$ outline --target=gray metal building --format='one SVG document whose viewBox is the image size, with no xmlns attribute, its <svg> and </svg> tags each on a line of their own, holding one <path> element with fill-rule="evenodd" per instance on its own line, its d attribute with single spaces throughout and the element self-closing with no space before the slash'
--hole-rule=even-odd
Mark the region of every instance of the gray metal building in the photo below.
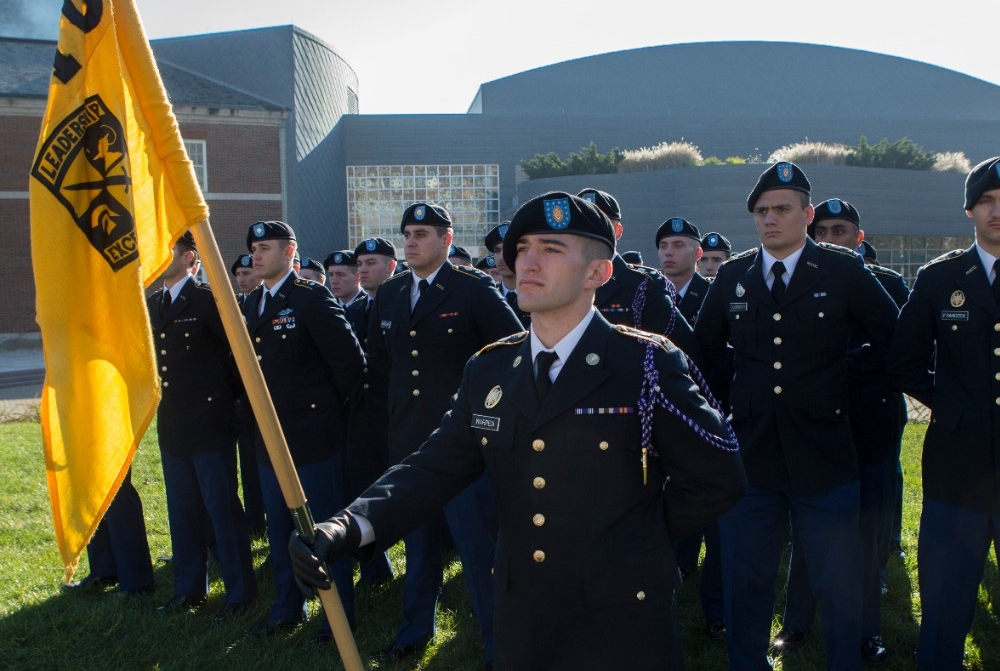
<svg viewBox="0 0 1000 671">
<path fill-rule="evenodd" d="M 744 201 L 769 154 L 780 147 L 806 140 L 853 145 L 864 135 L 872 142 L 910 138 L 927 151 L 963 152 L 973 163 L 1000 152 L 1000 87 L 938 66 L 857 50 L 795 43 L 727 42 L 669 45 L 597 55 L 542 67 L 482 84 L 466 115 L 364 115 L 357 74 L 333 48 L 294 25 L 154 40 L 153 47 L 172 100 L 202 116 L 266 118 L 278 127 L 281 185 L 260 197 L 297 229 L 304 252 L 314 256 L 355 245 L 361 238 L 378 233 L 402 243 L 397 231 L 399 213 L 414 200 L 434 200 L 449 206 L 457 222 L 456 241 L 479 255 L 484 231 L 512 214 L 519 202 L 552 188 L 575 192 L 590 185 L 614 193 L 623 204 L 625 231 L 621 247 L 652 255 L 654 230 L 666 218 L 683 215 L 704 231 L 720 231 L 742 249 L 757 241 Z M 920 264 L 956 244 L 967 244 L 972 230 L 961 208 L 963 174 L 805 164 L 814 188 L 814 201 L 837 195 L 858 206 L 869 238 L 884 254 L 879 259 L 911 276 Z M 757 163 L 526 181 L 517 164 L 539 153 L 568 154 L 594 142 L 600 151 L 631 149 L 682 140 L 698 145 L 703 156 L 740 157 Z M 0 83 L 8 119 L 12 109 L 40 116 L 54 43 L 0 39 Z M 249 149 L 238 158 L 252 173 L 255 150 Z M 212 174 L 213 147 L 207 147 L 207 171 Z"/>
</svg>

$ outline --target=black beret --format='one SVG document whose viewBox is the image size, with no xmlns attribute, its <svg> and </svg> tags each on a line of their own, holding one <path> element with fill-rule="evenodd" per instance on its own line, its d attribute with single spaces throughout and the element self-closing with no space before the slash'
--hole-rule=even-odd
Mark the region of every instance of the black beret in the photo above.
<svg viewBox="0 0 1000 671">
<path fill-rule="evenodd" d="M 516 244 L 523 235 L 531 233 L 545 233 L 574 234 L 602 241 L 614 252 L 616 243 L 613 224 L 603 212 L 587 200 L 564 192 L 554 191 L 536 197 L 524 203 L 517 211 L 512 219 L 503 243 L 503 258 L 508 267 L 514 268 L 517 253 Z"/>
<path fill-rule="evenodd" d="M 860 215 L 856 208 L 848 202 L 843 200 L 834 198 L 823 201 L 815 207 L 815 215 L 812 223 L 815 224 L 824 219 L 840 219 L 849 221 L 860 227 Z"/>
<path fill-rule="evenodd" d="M 358 266 L 357 260 L 353 252 L 349 250 L 341 250 L 333 252 L 326 257 L 323 263 L 323 269 L 327 268 L 331 266 Z"/>
<path fill-rule="evenodd" d="M 396 259 L 396 248 L 392 242 L 384 238 L 377 237 L 375 238 L 368 238 L 362 241 L 354 250 L 354 255 L 356 258 L 366 254 L 377 254 L 387 256 Z"/>
<path fill-rule="evenodd" d="M 492 255 L 487 255 L 482 258 L 475 266 L 477 269 L 485 271 L 485 270 L 497 268 L 495 257 Z"/>
<path fill-rule="evenodd" d="M 875 248 L 867 241 L 863 240 L 856 250 L 866 261 L 877 261 L 877 253 Z"/>
<path fill-rule="evenodd" d="M 303 257 L 300 262 L 300 268 L 304 268 L 311 269 L 320 273 L 326 275 L 325 267 L 319 263 L 316 259 L 309 257 Z"/>
<path fill-rule="evenodd" d="M 985 160 L 973 168 L 968 175 L 965 184 L 965 210 L 971 210 L 982 195 L 986 191 L 1000 188 L 1000 155 Z"/>
<path fill-rule="evenodd" d="M 452 244 L 450 247 L 448 255 L 449 258 L 456 257 L 462 258 L 471 263 L 472 261 L 472 257 L 468 250 L 463 247 Z"/>
<path fill-rule="evenodd" d="M 198 251 L 192 234 L 190 231 L 185 231 L 178 239 L 175 244 L 180 247 L 194 251 Z"/>
<path fill-rule="evenodd" d="M 286 223 L 279 221 L 258 221 L 250 226 L 247 236 L 247 247 L 251 250 L 253 242 L 267 240 L 296 240 L 295 234 L 292 228 Z"/>
<path fill-rule="evenodd" d="M 701 239 L 700 233 L 696 226 L 690 223 L 684 218 L 676 217 L 667 220 L 661 224 L 657 230 L 655 238 L 655 245 L 658 245 L 661 239 L 668 237 L 687 237 L 692 238 L 700 243 Z"/>
<path fill-rule="evenodd" d="M 504 221 L 490 229 L 485 238 L 485 247 L 491 252 L 495 251 L 496 246 L 502 243 L 510 224 L 510 221 Z"/>
<path fill-rule="evenodd" d="M 643 260 L 640 251 L 627 251 L 621 253 L 621 257 L 627 263 L 635 265 L 642 265 Z"/>
<path fill-rule="evenodd" d="M 618 201 L 609 193 L 593 188 L 587 188 L 577 193 L 578 197 L 585 199 L 597 206 L 605 215 L 612 219 L 621 220 L 621 210 Z"/>
<path fill-rule="evenodd" d="M 402 232 L 407 224 L 420 224 L 444 227 L 453 227 L 451 216 L 448 211 L 441 206 L 422 202 L 418 202 L 408 207 L 404 212 L 401 219 L 400 230 Z"/>
<path fill-rule="evenodd" d="M 703 251 L 723 251 L 729 254 L 732 250 L 730 241 L 722 235 L 716 232 L 710 232 L 703 237 L 701 241 L 701 246 Z"/>
<path fill-rule="evenodd" d="M 252 269 L 253 259 L 251 255 L 247 254 L 240 254 L 231 266 L 231 271 L 234 276 L 236 275 L 236 271 L 240 268 L 245 268 Z"/>
<path fill-rule="evenodd" d="M 808 195 L 811 190 L 811 185 L 801 169 L 792 162 L 777 162 L 761 174 L 747 201 L 748 211 L 753 212 L 756 203 L 762 193 L 772 190 L 785 189 L 798 190 Z"/>
</svg>

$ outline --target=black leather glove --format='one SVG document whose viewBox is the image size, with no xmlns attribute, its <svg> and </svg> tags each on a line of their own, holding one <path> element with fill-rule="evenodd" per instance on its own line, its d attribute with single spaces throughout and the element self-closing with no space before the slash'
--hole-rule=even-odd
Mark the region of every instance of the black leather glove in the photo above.
<svg viewBox="0 0 1000 671">
<path fill-rule="evenodd" d="M 316 540 L 311 548 L 297 531 L 290 536 L 289 551 L 296 582 L 302 592 L 309 598 L 316 597 L 315 589 L 330 589 L 332 584 L 323 563 L 331 564 L 346 555 L 358 549 L 361 542 L 361 530 L 355 518 L 346 511 L 342 511 L 328 520 L 314 525 Z"/>
</svg>

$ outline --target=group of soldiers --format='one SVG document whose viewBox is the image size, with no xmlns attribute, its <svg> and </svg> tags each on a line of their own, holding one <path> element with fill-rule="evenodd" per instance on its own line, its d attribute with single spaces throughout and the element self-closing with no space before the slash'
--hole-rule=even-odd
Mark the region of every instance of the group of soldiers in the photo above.
<svg viewBox="0 0 1000 671">
<path fill-rule="evenodd" d="M 226 595 L 217 622 L 244 613 L 259 596 L 250 558 L 250 535 L 267 531 L 275 591 L 270 611 L 249 632 L 263 636 L 304 622 L 309 592 L 336 587 L 352 627 L 355 560 L 363 583 L 381 584 L 395 577 L 386 550 L 401 539 L 406 551 L 402 623 L 390 643 L 370 655 L 377 662 L 405 660 L 434 638 L 444 549 L 455 547 L 480 629 L 486 669 L 604 669 L 625 661 L 638 669 L 683 668 L 672 601 L 680 582 L 695 571 L 705 542 L 699 587 L 707 637 L 726 640 L 730 670 L 761 671 L 808 636 L 818 604 L 828 669 L 884 665 L 890 656 L 879 625 L 886 561 L 898 547 L 902 481 L 898 462 L 908 393 L 930 407 L 919 546 L 921 624 L 917 658 L 920 669 L 960 669 L 1000 497 L 995 453 L 1000 427 L 1000 167 L 1000 156 L 976 165 L 966 179 L 964 210 L 974 223 L 976 244 L 944 255 L 922 268 L 911 293 L 900 275 L 877 264 L 854 205 L 837 197 L 813 206 L 810 181 L 795 163 L 777 162 L 762 173 L 746 201 L 762 244 L 734 256 L 728 239 L 679 217 L 668 218 L 655 232 L 659 270 L 625 260 L 617 250 L 623 216 L 615 196 L 597 189 L 540 194 L 488 232 L 483 244 L 492 253 L 477 264 L 454 240 L 451 214 L 435 203 L 413 203 L 401 216 L 405 270 L 392 241 L 374 237 L 318 261 L 300 255 L 293 227 L 281 221 L 258 221 L 247 231 L 247 251 L 232 264 L 244 319 L 311 511 L 319 522 L 312 546 L 297 534 L 235 370 L 210 289 L 197 281 L 198 251 L 188 233 L 177 242 L 161 288 L 148 298 L 163 394 L 157 419 L 173 553 L 174 597 L 159 609 L 174 612 L 197 608 L 207 600 L 209 554 L 219 562 Z M 91 573 L 75 589 L 118 586 L 124 596 L 151 593 L 153 581 L 138 497 L 127 478 L 89 547 Z M 770 637 L 779 565 L 790 538 L 792 548 L 783 629 Z M 333 638 L 325 620 L 314 637 L 319 644 Z M 237 453 L 244 495 L 238 496 Z"/>
</svg>

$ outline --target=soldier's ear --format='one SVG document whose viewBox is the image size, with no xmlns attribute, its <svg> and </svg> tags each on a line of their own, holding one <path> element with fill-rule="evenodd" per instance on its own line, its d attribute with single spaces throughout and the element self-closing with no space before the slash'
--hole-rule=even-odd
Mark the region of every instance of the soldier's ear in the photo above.
<svg viewBox="0 0 1000 671">
<path fill-rule="evenodd" d="M 606 259 L 598 259 L 590 262 L 589 267 L 589 274 L 585 280 L 585 288 L 595 290 L 606 283 L 611 277 L 613 270 L 612 260 Z"/>
</svg>

